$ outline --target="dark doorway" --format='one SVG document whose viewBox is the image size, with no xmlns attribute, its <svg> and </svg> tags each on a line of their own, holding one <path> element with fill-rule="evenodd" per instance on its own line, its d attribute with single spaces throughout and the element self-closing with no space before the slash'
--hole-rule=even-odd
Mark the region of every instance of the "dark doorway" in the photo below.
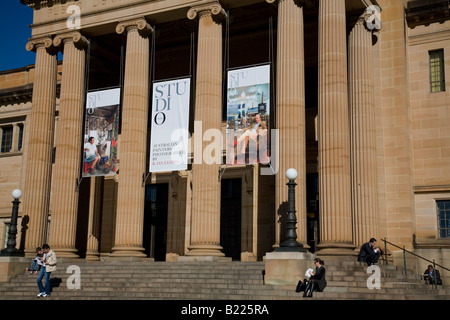
<svg viewBox="0 0 450 320">
<path fill-rule="evenodd" d="M 220 230 L 220 243 L 223 248 L 223 252 L 227 257 L 231 257 L 234 260 L 240 260 L 241 250 L 241 209 L 242 205 L 241 188 L 242 190 L 240 177 L 239 179 L 232 179 L 222 180 L 221 185 L 221 217 Z"/>
<path fill-rule="evenodd" d="M 156 261 L 165 261 L 166 255 L 167 233 L 168 205 L 168 184 L 146 185 L 145 207 L 144 218 L 143 246 L 148 257 L 152 258 Z"/>
<path fill-rule="evenodd" d="M 310 248 L 310 250 L 313 254 L 317 249 L 317 245 L 319 241 L 319 202 L 318 177 L 318 173 L 308 174 L 307 177 L 307 241 Z"/>
</svg>

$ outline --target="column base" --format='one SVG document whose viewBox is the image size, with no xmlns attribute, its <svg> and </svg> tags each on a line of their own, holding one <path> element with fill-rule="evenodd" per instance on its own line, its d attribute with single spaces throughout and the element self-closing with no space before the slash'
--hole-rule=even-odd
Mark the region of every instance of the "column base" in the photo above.
<svg viewBox="0 0 450 320">
<path fill-rule="evenodd" d="M 246 251 L 247 252 L 241 252 L 241 262 L 254 262 L 258 261 L 257 257 L 254 252 L 250 252 Z"/>
<path fill-rule="evenodd" d="M 85 259 L 88 261 L 100 261 L 100 257 L 99 252 L 93 251 L 88 251 L 87 250 Z"/>
<path fill-rule="evenodd" d="M 133 258 L 147 258 L 147 256 L 144 252 L 145 249 L 141 247 L 114 247 L 110 250 L 112 250 L 112 252 L 109 257 L 114 259 Z"/>
<path fill-rule="evenodd" d="M 206 244 L 202 244 L 200 245 L 192 245 L 188 247 L 189 251 L 184 257 L 207 257 L 216 258 L 225 257 L 225 255 L 222 251 L 223 248 L 219 245 Z"/>
<path fill-rule="evenodd" d="M 316 251 L 317 256 L 357 256 L 358 254 L 354 251 L 355 247 L 355 245 L 347 243 L 321 243 L 317 246 L 318 250 L 317 253 Z"/>
<path fill-rule="evenodd" d="M 223 256 L 179 256 L 177 260 L 177 261 L 182 262 L 211 262 L 224 261 L 229 262 L 227 261 L 232 261 L 232 258 Z"/>
<path fill-rule="evenodd" d="M 81 257 L 77 254 L 78 250 L 76 249 L 59 248 L 55 247 L 56 248 L 51 247 L 51 249 L 55 252 L 57 259 L 65 258 L 70 259 L 78 259 Z"/>
</svg>

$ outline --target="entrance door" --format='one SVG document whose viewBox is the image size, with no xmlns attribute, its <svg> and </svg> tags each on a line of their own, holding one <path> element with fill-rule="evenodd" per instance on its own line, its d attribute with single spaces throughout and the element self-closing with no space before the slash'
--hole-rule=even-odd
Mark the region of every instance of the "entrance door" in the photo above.
<svg viewBox="0 0 450 320">
<path fill-rule="evenodd" d="M 230 257 L 234 260 L 240 260 L 241 250 L 241 209 L 242 205 L 241 188 L 242 190 L 240 177 L 239 179 L 230 179 L 222 180 L 221 185 L 221 204 L 220 243 L 223 248 L 223 252 L 226 257 Z"/>
<path fill-rule="evenodd" d="M 307 242 L 311 249 L 309 250 L 313 253 L 317 250 L 317 246 L 319 239 L 319 207 L 318 174 L 317 173 L 313 174 L 308 174 L 307 177 Z"/>
<path fill-rule="evenodd" d="M 145 210 L 144 219 L 143 246 L 148 257 L 153 258 L 157 261 L 165 261 L 166 254 L 167 236 L 168 203 L 168 184 L 146 185 Z"/>
</svg>

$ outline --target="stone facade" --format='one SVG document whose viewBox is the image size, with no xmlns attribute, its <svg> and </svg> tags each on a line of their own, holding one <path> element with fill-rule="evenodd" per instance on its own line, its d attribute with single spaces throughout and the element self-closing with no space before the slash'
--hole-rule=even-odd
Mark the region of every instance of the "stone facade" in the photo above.
<svg viewBox="0 0 450 320">
<path fill-rule="evenodd" d="M 342 256 L 354 259 L 362 243 L 375 236 L 383 250 L 382 238 L 444 265 L 449 265 L 450 238 L 439 236 L 436 201 L 450 200 L 450 141 L 448 80 L 444 92 L 430 92 L 429 51 L 444 49 L 445 74 L 450 76 L 450 22 L 445 14 L 437 21 L 430 21 L 426 13 L 430 5 L 445 11 L 436 0 L 421 6 L 415 1 L 381 0 L 376 1 L 340 0 L 301 1 L 297 0 L 143 1 L 98 0 L 56 1 L 21 0 L 34 10 L 33 34 L 26 49 L 36 51 L 36 65 L 0 72 L 0 126 L 14 126 L 12 150 L 0 154 L 0 245 L 3 240 L 10 213 L 11 190 L 18 188 L 25 190 L 19 214 L 27 229 L 18 244 L 24 248 L 27 256 L 32 256 L 36 247 L 48 241 L 60 257 L 96 260 L 152 258 L 165 261 L 237 259 L 226 255 L 228 239 L 223 239 L 223 226 L 230 223 L 224 216 L 224 182 L 239 178 L 240 184 L 237 204 L 240 217 L 235 241 L 242 261 L 259 260 L 279 246 L 284 237 L 282 205 L 287 201 L 285 170 L 296 167 L 298 174 L 296 192 L 298 242 L 321 257 Z M 193 77 L 194 96 L 190 122 L 201 121 L 203 131 L 190 130 L 194 142 L 210 127 L 224 131 L 223 106 L 224 68 L 262 63 L 272 62 L 274 128 L 278 130 L 280 150 L 277 175 L 261 175 L 262 165 L 232 167 L 219 164 L 194 163 L 187 171 L 147 174 L 149 130 L 148 119 L 151 80 L 184 76 L 187 69 Z M 81 139 L 85 90 L 109 86 L 117 79 L 123 90 L 119 155 L 119 172 L 116 176 L 79 179 Z M 404 260 L 398 247 L 388 246 L 389 259 L 400 265 Z M 157 206 L 164 208 L 163 222 L 152 221 Z M 195 146 L 191 158 L 204 151 L 205 144 Z M 411 260 L 419 272 L 429 263 Z M 18 148 L 18 136 L 22 129 L 23 146 Z M 57 62 L 57 51 L 62 51 L 63 61 Z M 164 188 L 163 196 L 155 189 L 162 184 Z M 157 192 L 159 198 L 151 200 L 150 192 Z M 156 235 L 160 226 L 164 229 L 161 238 Z M 246 44 L 259 50 L 246 50 Z"/>
</svg>

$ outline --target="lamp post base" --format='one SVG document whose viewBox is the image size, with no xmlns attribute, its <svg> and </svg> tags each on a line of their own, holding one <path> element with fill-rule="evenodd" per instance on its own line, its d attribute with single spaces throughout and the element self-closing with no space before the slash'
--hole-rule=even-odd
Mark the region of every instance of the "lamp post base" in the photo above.
<svg viewBox="0 0 450 320">
<path fill-rule="evenodd" d="M 7 256 L 22 257 L 24 256 L 24 252 L 19 250 L 15 248 L 6 248 L 0 251 L 0 256 Z"/>
<path fill-rule="evenodd" d="M 288 242 L 290 243 L 283 242 L 280 246 L 275 249 L 276 252 L 301 252 L 306 253 L 307 251 L 303 246 L 301 243 L 295 241 L 293 242 Z"/>
</svg>

